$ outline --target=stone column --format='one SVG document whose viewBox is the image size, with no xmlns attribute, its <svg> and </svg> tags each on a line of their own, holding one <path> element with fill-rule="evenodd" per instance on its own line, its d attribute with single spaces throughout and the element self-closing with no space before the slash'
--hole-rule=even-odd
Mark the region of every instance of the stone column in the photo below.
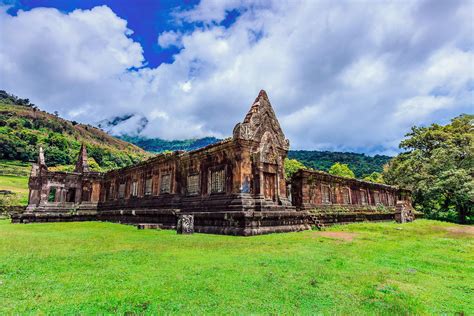
<svg viewBox="0 0 474 316">
<path fill-rule="evenodd" d="M 396 206 L 396 210 L 395 219 L 398 223 L 402 223 L 411 222 L 414 220 L 414 216 L 412 208 L 410 204 L 403 200 L 398 200 Z"/>
</svg>

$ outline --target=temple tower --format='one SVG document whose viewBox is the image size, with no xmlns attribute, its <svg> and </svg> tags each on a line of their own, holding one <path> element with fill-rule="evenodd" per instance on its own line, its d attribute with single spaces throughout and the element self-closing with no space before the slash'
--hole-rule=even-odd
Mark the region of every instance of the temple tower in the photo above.
<svg viewBox="0 0 474 316">
<path fill-rule="evenodd" d="M 87 160 L 87 152 L 86 147 L 83 142 L 82 144 L 79 153 L 74 172 L 84 173 L 90 171 L 89 168 Z"/>
<path fill-rule="evenodd" d="M 284 169 L 284 159 L 286 158 L 289 148 L 289 142 L 285 137 L 267 95 L 265 91 L 261 90 L 244 119 L 242 123 L 238 123 L 235 127 L 233 133 L 234 140 L 243 140 L 251 143 L 252 163 L 253 167 L 252 174 L 255 189 L 254 192 L 255 196 L 260 199 L 262 207 L 273 205 L 277 205 L 290 206 L 291 204 L 287 197 L 285 176 Z"/>
</svg>

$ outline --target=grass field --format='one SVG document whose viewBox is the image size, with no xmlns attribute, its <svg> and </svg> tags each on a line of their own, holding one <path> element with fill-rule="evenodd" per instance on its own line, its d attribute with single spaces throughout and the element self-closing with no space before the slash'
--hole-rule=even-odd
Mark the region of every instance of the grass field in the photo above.
<svg viewBox="0 0 474 316">
<path fill-rule="evenodd" d="M 0 190 L 6 190 L 15 193 L 15 197 L 13 199 L 9 194 L 9 203 L 12 203 L 16 205 L 27 205 L 28 201 L 28 179 L 31 168 L 31 164 L 17 161 L 0 160 Z M 0 195 L 0 199 L 7 198 L 3 195 Z"/>
<path fill-rule="evenodd" d="M 197 313 L 230 314 L 315 314 L 435 314 L 474 313 L 474 245 L 472 228 L 451 224 L 425 220 L 403 225 L 392 223 L 373 223 L 336 226 L 322 232 L 312 231 L 251 237 L 239 237 L 196 234 L 187 236 L 171 231 L 138 230 L 132 226 L 96 222 L 14 225 L 3 219 L 0 224 L 0 314 L 47 313 L 59 314 L 94 313 L 152 313 L 193 314 Z"/>
</svg>

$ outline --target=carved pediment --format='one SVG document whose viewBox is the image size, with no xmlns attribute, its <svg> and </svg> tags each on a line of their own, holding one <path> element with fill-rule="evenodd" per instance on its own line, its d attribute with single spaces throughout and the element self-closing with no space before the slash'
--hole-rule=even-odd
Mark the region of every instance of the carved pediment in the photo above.
<svg viewBox="0 0 474 316">
<path fill-rule="evenodd" d="M 234 139 L 240 139 L 251 140 L 261 142 L 265 133 L 269 133 L 272 135 L 271 139 L 275 148 L 280 148 L 285 150 L 289 150 L 289 143 L 284 135 L 265 91 L 261 90 L 242 123 L 239 123 L 235 126 L 233 134 Z"/>
</svg>

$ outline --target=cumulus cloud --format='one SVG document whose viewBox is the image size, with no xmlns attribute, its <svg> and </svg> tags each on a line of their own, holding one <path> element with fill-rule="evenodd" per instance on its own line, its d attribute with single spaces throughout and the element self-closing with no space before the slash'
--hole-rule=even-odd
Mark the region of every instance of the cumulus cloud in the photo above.
<svg viewBox="0 0 474 316">
<path fill-rule="evenodd" d="M 171 31 L 166 31 L 159 35 L 158 40 L 158 44 L 163 48 L 168 48 L 172 46 L 181 47 L 182 47 L 181 42 L 181 35 L 179 32 Z"/>
<path fill-rule="evenodd" d="M 474 59 L 472 26 L 473 4 L 468 1 L 368 2 L 300 1 L 234 1 L 203 1 L 189 11 L 175 11 L 176 27 L 156 36 L 161 48 L 180 47 L 170 64 L 162 64 L 155 68 L 146 67 L 141 46 L 132 40 L 126 22 L 105 6 L 65 14 L 53 9 L 38 8 L 11 16 L 4 11 L 0 13 L 0 26 L 5 34 L 1 39 L 0 60 L 1 86 L 63 115 L 87 122 L 94 122 L 109 116 L 133 113 L 150 121 L 141 132 L 144 136 L 174 138 L 230 135 L 235 123 L 242 119 L 259 90 L 266 89 L 293 148 L 394 152 L 399 141 L 411 125 L 443 121 L 463 112 L 473 112 Z M 230 12 L 239 12 L 235 22 L 226 27 L 221 24 Z M 122 132 L 133 127 L 117 128 Z"/>
</svg>

